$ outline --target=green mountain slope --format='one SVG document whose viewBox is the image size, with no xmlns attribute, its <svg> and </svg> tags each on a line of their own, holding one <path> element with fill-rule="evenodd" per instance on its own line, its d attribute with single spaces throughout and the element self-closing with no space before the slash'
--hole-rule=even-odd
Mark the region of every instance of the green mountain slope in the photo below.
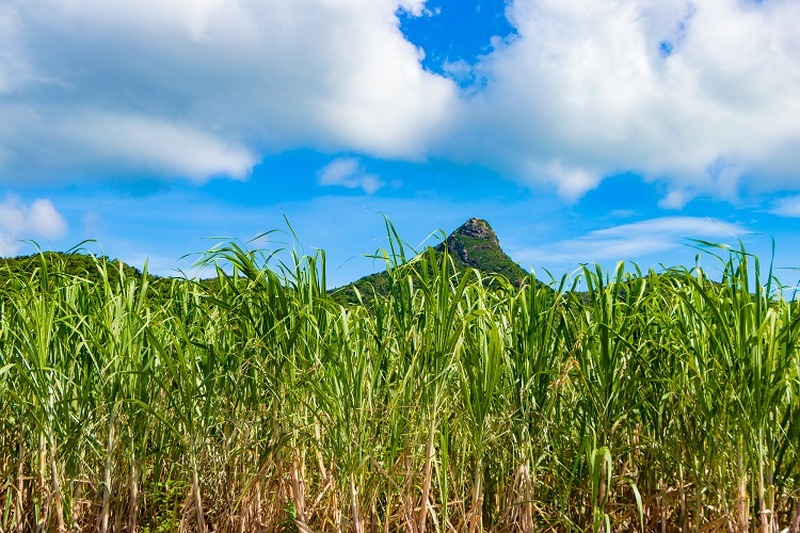
<svg viewBox="0 0 800 533">
<path fill-rule="evenodd" d="M 487 221 L 472 217 L 447 237 L 444 241 L 432 249 L 440 255 L 446 249 L 457 273 L 475 269 L 485 274 L 501 274 L 515 286 L 520 287 L 530 278 L 529 274 L 512 260 L 502 249 L 496 234 Z M 0 287 L 4 286 L 8 280 L 20 276 L 28 278 L 45 269 L 50 275 L 75 277 L 95 282 L 102 280 L 101 269 L 105 269 L 112 286 L 118 282 L 120 265 L 125 279 L 141 278 L 141 271 L 120 261 L 74 253 L 45 252 L 41 254 L 11 258 L 0 258 Z M 347 286 L 331 291 L 332 298 L 343 304 L 357 302 L 356 289 L 369 301 L 373 295 L 386 296 L 389 289 L 389 277 L 385 271 L 366 276 Z M 157 278 L 148 274 L 151 289 L 158 293 L 167 291 L 172 278 Z M 216 278 L 202 281 L 210 289 L 215 289 L 219 284 Z"/>
<path fill-rule="evenodd" d="M 10 275 L 31 275 L 37 270 L 41 271 L 45 267 L 49 273 L 79 277 L 93 281 L 99 281 L 101 277 L 99 267 L 104 264 L 107 266 L 109 280 L 113 283 L 118 279 L 120 265 L 126 278 L 138 277 L 142 274 L 140 270 L 123 262 L 102 257 L 94 257 L 79 253 L 43 252 L 39 254 L 29 255 L 10 258 L 0 258 L 0 280 L 6 279 Z"/>
<path fill-rule="evenodd" d="M 442 251 L 446 247 L 458 270 L 462 271 L 473 268 L 488 274 L 501 274 L 516 286 L 520 286 L 530 275 L 516 263 L 502 250 L 497 236 L 487 221 L 472 217 L 456 230 L 441 244 L 436 247 L 436 251 Z"/>
<path fill-rule="evenodd" d="M 530 279 L 530 275 L 509 257 L 502 249 L 496 234 L 487 221 L 472 217 L 447 237 L 445 241 L 433 248 L 438 253 L 442 253 L 446 248 L 457 272 L 463 272 L 473 268 L 485 274 L 500 274 L 518 287 Z M 388 273 L 382 272 L 366 276 L 349 285 L 333 291 L 334 298 L 341 303 L 353 303 L 357 301 L 356 290 L 368 299 L 374 294 L 381 296 L 388 295 Z"/>
<path fill-rule="evenodd" d="M 91 283 L 101 283 L 105 277 L 113 288 L 119 284 L 121 276 L 124 281 L 135 280 L 142 281 L 143 271 L 120 260 L 77 253 L 48 252 L 37 254 L 6 258 L 0 258 L 0 288 L 10 288 L 13 283 L 26 283 L 30 280 L 42 280 L 45 271 L 49 279 L 72 278 L 78 281 L 85 280 Z M 147 274 L 148 290 L 152 297 L 166 297 L 169 291 L 169 286 L 172 278 L 164 278 Z"/>
</svg>

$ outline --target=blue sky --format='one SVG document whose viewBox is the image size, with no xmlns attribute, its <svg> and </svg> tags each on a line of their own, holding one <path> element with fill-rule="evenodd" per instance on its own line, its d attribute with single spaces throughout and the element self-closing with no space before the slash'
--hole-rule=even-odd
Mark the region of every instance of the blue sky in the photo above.
<svg viewBox="0 0 800 533">
<path fill-rule="evenodd" d="M 47 249 L 65 250 L 88 238 L 98 241 L 89 248 L 165 275 L 188 268 L 193 257 L 224 237 L 246 240 L 290 221 L 306 250 L 326 249 L 332 285 L 342 284 L 382 267 L 364 256 L 386 244 L 381 213 L 389 217 L 409 244 L 420 245 L 436 230 L 450 231 L 473 215 L 490 220 L 510 256 L 542 277 L 572 272 L 580 262 L 596 261 L 609 268 L 622 259 L 645 266 L 695 263 L 690 239 L 744 244 L 767 260 L 774 237 L 779 278 L 796 284 L 800 255 L 800 4 L 791 0 L 630 0 L 293 0 L 198 0 L 190 4 L 126 0 L 40 1 L 0 0 L 0 253 L 11 256 L 31 252 L 30 239 Z M 280 247 L 277 235 L 257 246 Z"/>
</svg>

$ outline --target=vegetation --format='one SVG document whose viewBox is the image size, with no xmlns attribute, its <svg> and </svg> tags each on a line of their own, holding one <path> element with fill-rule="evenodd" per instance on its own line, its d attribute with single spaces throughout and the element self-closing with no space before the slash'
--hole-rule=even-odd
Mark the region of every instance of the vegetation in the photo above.
<svg viewBox="0 0 800 533">
<path fill-rule="evenodd" d="M 35 254 L 8 258 L 0 258 L 0 286 L 13 283 L 25 277 L 33 282 L 42 272 L 46 272 L 51 276 L 67 278 L 66 282 L 82 280 L 92 284 L 107 282 L 112 286 L 118 286 L 121 280 L 140 279 L 143 275 L 142 271 L 117 259 L 113 260 L 104 256 L 97 257 L 75 251 L 65 253 L 48 251 Z M 147 285 L 150 296 L 156 299 L 169 298 L 171 280 L 148 274 L 143 274 L 147 279 Z"/>
<path fill-rule="evenodd" d="M 520 287 L 528 278 L 528 273 L 512 260 L 502 249 L 495 233 L 486 220 L 472 218 L 452 233 L 436 250 L 441 253 L 446 249 L 457 271 L 463 272 L 473 269 L 477 269 L 485 273 L 500 274 L 515 286 Z"/>
<path fill-rule="evenodd" d="M 434 248 L 437 255 L 447 254 L 455 271 L 461 276 L 477 270 L 483 274 L 500 275 L 517 287 L 521 287 L 525 282 L 540 283 L 534 279 L 502 250 L 498 238 L 486 220 L 471 218 L 447 237 L 443 242 Z M 375 298 L 384 298 L 388 296 L 390 289 L 389 273 L 379 272 L 364 277 L 351 284 L 331 292 L 334 300 L 343 304 L 365 303 L 370 306 Z M 400 242 L 399 237 L 394 233 L 393 238 Z M 440 262 L 442 258 L 438 257 L 436 261 Z"/>
<path fill-rule="evenodd" d="M 127 278 L 135 278 L 141 276 L 141 271 L 120 261 L 113 261 L 105 257 L 95 258 L 89 255 L 78 253 L 41 252 L 37 254 L 10 258 L 0 258 L 0 283 L 8 279 L 20 276 L 29 275 L 41 268 L 43 263 L 55 274 L 64 273 L 96 282 L 101 281 L 103 277 L 102 270 L 99 266 L 105 263 L 111 263 L 114 267 L 106 270 L 110 282 L 116 284 L 119 280 L 119 270 L 122 269 L 123 276 Z M 151 282 L 156 278 L 150 277 Z"/>
<path fill-rule="evenodd" d="M 217 286 L 169 279 L 165 298 L 154 296 L 147 273 L 133 273 L 101 259 L 96 260 L 97 279 L 65 273 L 63 264 L 42 259 L 32 273 L 8 272 L 0 288 L 0 531 L 396 531 L 779 531 L 800 529 L 800 348 L 799 303 L 783 299 L 771 276 L 761 280 L 757 259 L 740 250 L 722 258 L 723 277 L 712 284 L 701 268 L 627 274 L 621 264 L 612 274 L 586 266 L 579 279 L 550 289 L 532 281 L 515 284 L 473 269 L 460 274 L 448 248 L 430 249 L 407 262 L 402 244 L 393 238 L 385 255 L 387 292 L 369 306 L 340 304 L 326 291 L 324 253 L 294 257 L 291 264 L 274 263 L 276 257 L 232 243 L 207 254 L 206 263 L 219 265 Z M 585 300 L 575 295 L 573 282 L 589 287 Z"/>
</svg>

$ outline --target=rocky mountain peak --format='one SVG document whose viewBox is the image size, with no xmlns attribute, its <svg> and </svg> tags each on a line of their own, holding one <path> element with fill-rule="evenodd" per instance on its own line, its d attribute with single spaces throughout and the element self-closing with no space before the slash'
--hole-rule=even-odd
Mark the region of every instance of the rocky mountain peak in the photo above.
<svg viewBox="0 0 800 533">
<path fill-rule="evenodd" d="M 473 216 L 454 231 L 442 242 L 432 249 L 440 253 L 446 250 L 457 272 L 463 272 L 469 269 L 475 269 L 486 274 L 501 274 L 515 286 L 520 287 L 529 279 L 529 274 L 509 257 L 501 248 L 498 237 L 487 221 Z M 384 272 L 367 276 L 338 291 L 339 297 L 342 301 L 354 302 L 357 300 L 353 288 L 357 288 L 362 294 L 386 294 L 388 282 L 388 274 Z M 539 283 L 534 278 L 533 283 Z"/>
<path fill-rule="evenodd" d="M 499 246 L 499 241 L 496 234 L 486 220 L 473 217 L 468 220 L 461 226 L 452 233 L 451 237 L 458 235 L 489 241 L 494 244 Z"/>
<path fill-rule="evenodd" d="M 447 237 L 443 243 L 435 248 L 440 251 L 446 249 L 455 260 L 457 269 L 474 268 L 487 273 L 499 273 L 504 275 L 517 286 L 528 274 L 520 267 L 502 250 L 497 235 L 486 220 L 473 217 L 468 220 Z"/>
</svg>

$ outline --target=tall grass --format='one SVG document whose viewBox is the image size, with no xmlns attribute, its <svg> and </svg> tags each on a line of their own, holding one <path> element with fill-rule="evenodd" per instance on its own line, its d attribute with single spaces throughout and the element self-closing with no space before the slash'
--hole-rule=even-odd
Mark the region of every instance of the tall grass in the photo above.
<svg viewBox="0 0 800 533">
<path fill-rule="evenodd" d="M 146 275 L 132 277 L 102 258 L 95 262 L 100 277 L 75 277 L 44 256 L 33 273 L 0 275 L 0 531 L 442 531 L 800 531 L 800 310 L 797 302 L 784 300 L 770 273 L 763 281 L 757 259 L 738 249 L 721 256 L 722 278 L 712 282 L 700 268 L 644 272 L 584 267 L 572 283 L 565 278 L 551 288 L 533 281 L 521 288 L 477 271 L 457 274 L 448 256 L 429 251 L 409 261 L 390 227 L 391 247 L 386 253 L 389 293 L 349 307 L 336 303 L 326 289 L 324 253 L 292 254 L 288 264 L 234 242 L 210 251 L 204 261 L 219 268 L 215 283 L 157 280 L 167 286 L 154 290 Z"/>
</svg>

